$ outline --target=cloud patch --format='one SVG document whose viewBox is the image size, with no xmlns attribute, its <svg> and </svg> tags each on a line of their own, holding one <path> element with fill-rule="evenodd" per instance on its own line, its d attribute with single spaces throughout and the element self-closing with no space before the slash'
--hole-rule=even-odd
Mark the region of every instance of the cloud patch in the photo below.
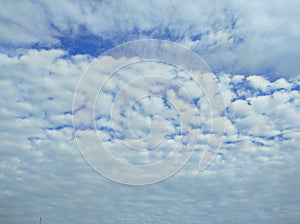
<svg viewBox="0 0 300 224">
<path fill-rule="evenodd" d="M 95 223 L 100 221 L 110 223 L 120 222 L 124 223 L 141 222 L 147 220 L 151 222 L 183 220 L 181 222 L 196 223 L 200 220 L 207 223 L 221 223 L 234 221 L 231 214 L 235 214 L 235 220 L 272 223 L 277 221 L 295 223 L 299 220 L 299 198 L 298 149 L 300 132 L 299 115 L 300 106 L 299 81 L 282 78 L 273 80 L 255 75 L 246 76 L 223 73 L 218 74 L 227 107 L 227 130 L 223 145 L 211 167 L 203 172 L 197 171 L 197 163 L 209 136 L 207 133 L 203 133 L 197 143 L 197 151 L 183 170 L 165 182 L 143 188 L 132 188 L 110 182 L 92 171 L 81 156 L 74 141 L 70 111 L 73 99 L 73 92 L 80 77 L 91 61 L 90 57 L 86 55 L 66 56 L 67 52 L 60 50 L 38 50 L 34 49 L 20 56 L 10 57 L 1 53 L 1 114 L 2 122 L 0 130 L 1 134 L 0 187 L 1 222 L 6 223 L 34 222 L 42 215 L 48 224 L 68 220 L 75 223 L 79 220 L 83 222 Z M 105 139 L 110 139 L 110 129 L 103 128 L 102 132 Z M 201 98 L 197 102 L 200 106 L 205 105 L 204 96 L 195 94 Z M 165 106 L 163 101 L 157 100 L 150 103 L 160 103 L 157 108 Z M 144 157 L 131 158 L 137 161 L 148 162 Z M 148 106 L 150 101 L 140 105 L 137 111 Z M 107 100 L 111 101 L 110 95 L 113 91 L 107 91 Z M 186 215 L 182 215 L 181 210 L 186 210 Z M 103 118 L 101 125 L 108 121 Z M 169 141 L 174 141 L 171 134 Z M 149 157 L 155 159 L 161 157 Z"/>
<path fill-rule="evenodd" d="M 299 17 L 298 13 L 295 9 L 300 8 L 298 0 L 285 4 L 280 0 L 263 2 L 256 0 L 241 3 L 237 1 L 228 1 L 212 3 L 211 1 L 186 1 L 184 5 L 179 1 L 145 1 L 141 4 L 135 1 L 117 1 L 113 3 L 104 1 L 95 3 L 76 1 L 66 1 L 62 3 L 46 2 L 16 3 L 8 2 L 2 3 L 0 24 L 2 32 L 0 36 L 1 45 L 0 50 L 13 55 L 19 54 L 30 48 L 43 49 L 48 49 L 52 47 L 65 49 L 70 55 L 83 54 L 88 54 L 95 57 L 114 46 L 125 42 L 148 38 L 162 39 L 178 42 L 202 55 L 210 65 L 216 73 L 223 72 L 234 74 L 239 73 L 249 75 L 253 74 L 266 75 L 273 81 L 283 75 L 289 78 L 299 75 L 299 65 L 298 60 L 300 51 L 298 42 L 300 28 L 298 23 Z M 27 11 L 34 12 L 28 15 Z"/>
</svg>

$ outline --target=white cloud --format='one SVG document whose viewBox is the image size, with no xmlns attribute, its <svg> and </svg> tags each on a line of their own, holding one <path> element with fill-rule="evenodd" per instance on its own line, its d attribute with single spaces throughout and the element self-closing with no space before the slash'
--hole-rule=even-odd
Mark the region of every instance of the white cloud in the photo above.
<svg viewBox="0 0 300 224">
<path fill-rule="evenodd" d="M 234 1 L 214 4 L 208 1 L 182 3 L 168 2 L 92 3 L 50 2 L 40 3 L 6 2 L 1 4 L 0 34 L 1 45 L 0 64 L 0 111 L 1 117 L 0 136 L 0 206 L 0 223 L 37 222 L 40 215 L 48 223 L 68 222 L 105 223 L 140 223 L 144 222 L 217 223 L 243 222 L 260 223 L 299 223 L 299 155 L 300 123 L 299 113 L 300 103 L 298 69 L 299 50 L 295 44 L 299 38 L 298 11 L 298 1 L 293 1 L 288 4 L 280 1 L 270 2 L 253 1 L 245 3 Z M 75 142 L 71 125 L 73 93 L 80 77 L 87 68 L 92 59 L 86 55 L 67 56 L 67 52 L 59 49 L 41 50 L 34 49 L 28 50 L 25 45 L 37 43 L 50 46 L 58 42 L 57 35 L 81 35 L 80 26 L 85 26 L 88 34 L 100 35 L 117 43 L 125 40 L 160 35 L 168 28 L 176 40 L 204 55 L 215 70 L 239 71 L 241 75 L 217 74 L 223 90 L 227 109 L 227 128 L 223 146 L 209 169 L 203 172 L 195 171 L 208 139 L 211 122 L 207 100 L 194 84 L 183 76 L 177 77 L 193 97 L 199 97 L 201 133 L 196 145 L 196 152 L 185 168 L 172 178 L 155 185 L 133 188 L 109 182 L 91 169 L 81 156 Z M 117 148 L 115 142 L 106 142 L 120 159 L 145 164 L 159 160 L 171 152 L 175 143 L 181 144 L 183 137 L 165 139 L 164 152 L 156 153 L 151 151 L 138 154 L 129 154 Z M 150 100 L 141 104 L 149 113 L 164 110 L 161 100 Z M 168 89 L 166 95 L 182 108 L 188 106 L 181 93 Z M 118 65 L 122 65 L 125 59 L 104 58 L 106 67 L 96 68 L 103 73 Z M 117 90 L 117 85 L 112 85 L 99 101 L 107 105 L 112 100 L 110 94 Z M 145 114 L 137 113 L 133 116 L 137 118 L 134 128 L 142 133 L 146 123 L 140 123 Z M 108 76 L 96 76 L 87 86 L 87 92 L 95 90 L 97 82 Z M 270 77 L 252 75 L 269 69 L 279 74 Z M 97 121 L 98 126 L 110 127 L 110 122 L 105 116 Z M 111 134 L 105 130 L 98 130 L 105 142 L 111 139 Z M 165 121 L 166 129 L 170 132 L 176 132 L 173 121 Z M 23 54 L 11 58 L 9 48 L 17 51 L 19 46 Z M 164 66 L 153 67 L 149 71 L 165 74 Z M 193 110 L 186 110 L 187 120 L 193 124 Z M 131 92 L 133 96 L 140 95 L 144 90 L 138 88 Z M 165 118 L 174 116 L 174 112 L 165 110 Z M 118 84 L 131 80 L 129 75 L 126 80 L 112 80 Z M 157 85 L 152 91 L 159 92 L 164 85 Z M 109 106 L 99 111 L 109 115 Z M 90 135 L 91 130 L 82 130 L 80 134 Z M 136 27 L 140 34 L 132 33 Z M 133 139 L 124 139 L 129 144 Z M 186 138 L 188 148 L 191 143 Z M 144 142 L 134 142 L 143 146 Z M 156 125 L 153 131 L 162 126 Z M 210 94 L 216 89 L 210 88 Z M 157 7 L 166 13 L 160 12 Z"/>
<path fill-rule="evenodd" d="M 282 88 L 285 89 L 290 89 L 292 85 L 292 84 L 287 82 L 284 78 L 280 78 L 278 79 L 274 82 L 272 83 L 272 87 L 278 89 Z"/>
<path fill-rule="evenodd" d="M 232 73 L 259 74 L 269 73 L 270 76 L 278 77 L 282 75 L 290 77 L 299 75 L 299 65 L 297 61 L 300 52 L 297 42 L 299 35 L 298 13 L 295 9 L 299 8 L 299 1 L 294 1 L 286 4 L 279 0 L 275 1 L 256 1 L 228 1 L 212 3 L 211 1 L 188 1 L 183 4 L 179 1 L 145 1 L 141 4 L 135 1 L 119 1 L 113 3 L 104 1 L 96 3 L 76 1 L 29 3 L 14 3 L 9 1 L 2 3 L 1 12 L 2 17 L 0 23 L 2 34 L 0 39 L 4 49 L 9 50 L 13 46 L 19 47 L 17 51 L 24 47 L 28 49 L 33 43 L 48 47 L 59 44 L 62 37 L 72 40 L 81 35 L 95 35 L 116 45 L 126 41 L 144 38 L 155 38 L 168 39 L 179 42 L 192 49 L 204 57 L 215 71 L 223 71 Z"/>
<path fill-rule="evenodd" d="M 245 79 L 248 80 L 250 82 L 251 86 L 252 86 L 257 89 L 259 89 L 263 91 L 266 91 L 270 85 L 270 82 L 263 77 L 261 76 L 250 76 Z"/>
</svg>

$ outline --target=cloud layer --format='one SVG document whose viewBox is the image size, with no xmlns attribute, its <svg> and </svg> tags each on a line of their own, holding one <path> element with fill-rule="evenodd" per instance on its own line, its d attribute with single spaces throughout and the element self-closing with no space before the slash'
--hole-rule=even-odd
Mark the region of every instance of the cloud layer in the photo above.
<svg viewBox="0 0 300 224">
<path fill-rule="evenodd" d="M 300 85 L 299 68 L 300 48 L 299 1 L 284 2 L 280 0 L 270 1 L 249 0 L 241 2 L 236 0 L 214 1 L 134 1 L 76 1 L 0 1 L 0 8 L 0 193 L 0 223 L 12 224 L 37 222 L 42 215 L 46 223 L 228 223 L 299 223 L 300 197 L 299 154 L 300 134 Z M 72 106 L 74 94 L 78 81 L 94 59 L 104 52 L 119 44 L 145 38 L 153 38 L 174 41 L 202 56 L 215 73 L 225 98 L 227 127 L 223 145 L 211 166 L 203 172 L 198 171 L 198 164 L 210 134 L 210 120 L 208 103 L 202 92 L 191 81 L 180 75 L 175 78 L 184 82 L 186 87 L 193 94 L 193 103 L 199 107 L 201 127 L 195 153 L 183 169 L 172 177 L 158 184 L 142 187 L 131 187 L 111 182 L 95 172 L 83 158 L 76 144 L 72 123 Z M 176 142 L 175 136 L 179 127 L 178 111 L 162 98 L 146 98 L 132 108 L 130 116 L 133 133 L 125 133 L 122 140 L 127 144 L 136 144 L 129 136 L 148 137 L 152 127 L 161 136 L 161 120 L 156 120 L 151 127 L 143 120 L 162 110 L 165 121 L 167 147 L 169 142 Z M 157 153 L 151 150 L 141 157 L 110 145 L 119 158 L 139 165 L 162 159 L 169 151 Z M 100 107 L 113 101 L 113 94 L 120 84 L 127 82 L 119 77 L 113 80 L 98 99 L 96 110 L 99 114 L 109 114 L 109 107 Z M 102 116 L 96 116 L 96 124 L 99 128 L 98 133 L 108 144 L 112 137 L 109 120 Z M 123 76 L 152 71 L 168 75 L 169 69 L 158 65 L 147 67 L 137 64 L 134 71 L 129 69 L 121 72 Z M 140 94 L 140 88 L 129 88 L 122 97 Z M 170 90 L 166 98 L 172 99 L 181 93 Z M 117 59 L 111 58 L 103 69 L 109 69 Z M 116 126 L 121 131 L 124 126 L 117 119 Z M 97 84 L 98 76 L 85 89 Z M 164 85 L 157 85 L 156 91 L 162 90 Z M 117 115 L 121 116 L 120 109 L 116 108 Z M 188 103 L 181 99 L 180 106 Z M 144 87 L 148 83 L 138 83 Z"/>
<path fill-rule="evenodd" d="M 19 57 L 11 57 L 1 54 L 1 112 L 2 116 L 1 135 L 0 197 L 1 211 L 0 220 L 4 223 L 33 222 L 43 215 L 49 224 L 66 221 L 74 223 L 96 223 L 100 221 L 107 223 L 157 222 L 161 220 L 168 222 L 180 222 L 197 223 L 201 221 L 209 223 L 240 222 L 262 222 L 267 223 L 282 222 L 297 223 L 299 204 L 299 178 L 297 162 L 300 156 L 298 150 L 300 130 L 299 115 L 300 106 L 299 81 L 289 81 L 283 78 L 272 81 L 257 75 L 246 76 L 223 73 L 218 75 L 227 106 L 227 130 L 223 145 L 216 159 L 210 168 L 202 173 L 196 169 L 206 138 L 205 134 L 199 140 L 199 148 L 185 168 L 172 178 L 159 184 L 141 188 L 132 188 L 116 184 L 106 180 L 91 169 L 81 156 L 74 141 L 71 120 L 71 110 L 74 90 L 81 75 L 91 61 L 89 56 L 79 55 L 65 58 L 66 52 L 59 50 L 31 50 Z M 140 109 L 147 108 L 147 102 L 143 102 Z M 157 106 L 164 102 L 158 101 L 153 102 Z"/>
<path fill-rule="evenodd" d="M 300 52 L 299 43 L 300 27 L 298 21 L 300 16 L 297 10 L 300 6 L 298 1 L 292 1 L 287 4 L 281 0 L 273 1 L 245 1 L 241 2 L 233 0 L 219 2 L 203 1 L 187 1 L 183 4 L 178 1 L 143 1 L 143 3 L 136 1 L 118 1 L 110 2 L 106 1 L 98 2 L 65 1 L 59 3 L 50 1 L 18 3 L 2 2 L 0 23 L 1 29 L 0 39 L 2 52 L 6 51 L 12 54 L 17 54 L 29 48 L 48 48 L 53 46 L 67 50 L 72 54 L 85 53 L 96 56 L 112 47 L 125 42 L 145 38 L 155 38 L 175 41 L 183 44 L 203 56 L 215 72 L 219 72 L 251 74 L 266 74 L 273 80 L 281 76 L 291 77 L 299 74 L 299 64 L 297 60 Z"/>
</svg>

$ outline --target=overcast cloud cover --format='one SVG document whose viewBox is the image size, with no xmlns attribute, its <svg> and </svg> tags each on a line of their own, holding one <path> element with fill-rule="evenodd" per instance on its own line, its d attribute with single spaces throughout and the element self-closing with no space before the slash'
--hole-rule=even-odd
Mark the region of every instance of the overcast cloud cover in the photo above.
<svg viewBox="0 0 300 224">
<path fill-rule="evenodd" d="M 299 174 L 300 116 L 300 63 L 300 17 L 299 13 L 300 1 L 262 1 L 256 0 L 242 1 L 134 1 L 9 1 L 1 0 L 0 5 L 0 160 L 0 224 L 37 223 L 40 216 L 44 217 L 44 223 L 300 223 L 300 178 Z M 135 187 L 114 183 L 94 172 L 81 155 L 76 144 L 72 124 L 72 107 L 74 91 L 79 80 L 92 61 L 102 53 L 121 43 L 146 38 L 155 38 L 177 42 L 194 51 L 206 60 L 218 79 L 223 92 L 226 106 L 227 126 L 224 142 L 215 160 L 209 168 L 203 172 L 197 171 L 200 153 L 207 139 L 205 131 L 199 140 L 197 149 L 190 161 L 180 172 L 165 181 L 154 185 Z M 166 108 L 165 102 L 158 100 L 140 105 L 144 110 L 137 108 L 133 117 L 142 120 L 145 114 L 137 112 Z M 148 134 L 140 123 L 135 128 L 141 136 Z M 207 103 L 201 96 L 197 103 L 205 112 Z M 132 162 L 143 163 L 143 158 L 127 157 Z M 166 116 L 170 118 L 177 117 L 175 112 L 165 110 Z M 170 132 L 175 130 L 175 123 L 167 124 Z M 103 129 L 103 138 L 109 139 L 109 132 Z M 100 100 L 111 102 L 109 94 Z M 198 118 L 204 122 L 210 122 L 204 115 Z M 102 125 L 106 122 L 100 118 L 96 121 Z M 170 141 L 175 141 L 170 134 Z M 117 147 L 115 153 L 120 153 Z"/>
</svg>

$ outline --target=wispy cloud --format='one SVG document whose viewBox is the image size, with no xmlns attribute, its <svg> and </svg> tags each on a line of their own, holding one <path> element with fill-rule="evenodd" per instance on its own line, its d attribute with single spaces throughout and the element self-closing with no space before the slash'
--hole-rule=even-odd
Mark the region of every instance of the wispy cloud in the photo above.
<svg viewBox="0 0 300 224">
<path fill-rule="evenodd" d="M 2 52 L 6 51 L 18 53 L 32 47 L 37 48 L 48 48 L 52 46 L 65 49 L 71 54 L 84 53 L 96 56 L 116 45 L 125 42 L 145 38 L 152 38 L 165 39 L 181 43 L 192 49 L 204 57 L 209 63 L 215 72 L 221 72 L 251 74 L 265 74 L 275 78 L 282 76 L 299 76 L 299 42 L 300 28 L 298 23 L 299 17 L 297 10 L 299 2 L 294 0 L 287 5 L 281 1 L 248 1 L 241 3 L 237 1 L 212 2 L 208 1 L 186 1 L 184 5 L 177 1 L 146 1 L 142 3 L 135 1 L 128 1 L 101 2 L 97 3 L 76 1 L 66 1 L 59 3 L 51 2 L 38 2 L 18 3 L 8 2 L 2 3 L 0 24 L 2 33 L 0 36 Z"/>
</svg>

